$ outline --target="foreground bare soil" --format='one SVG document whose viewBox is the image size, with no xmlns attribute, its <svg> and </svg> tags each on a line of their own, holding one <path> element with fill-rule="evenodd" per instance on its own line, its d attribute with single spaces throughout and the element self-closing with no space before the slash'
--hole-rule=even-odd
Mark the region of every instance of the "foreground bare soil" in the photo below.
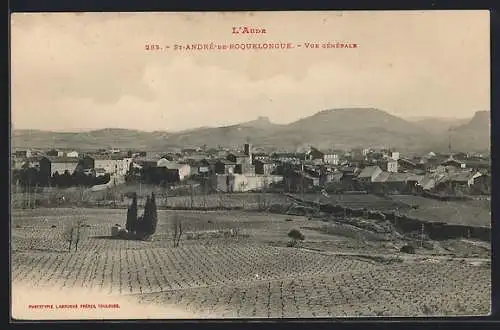
<svg viewBox="0 0 500 330">
<path fill-rule="evenodd" d="M 418 250 L 416 255 L 402 255 L 397 248 L 405 242 L 405 237 L 384 238 L 352 231 L 348 228 L 325 229 L 328 224 L 302 217 L 292 217 L 265 213 L 228 211 L 222 212 L 160 211 L 158 233 L 151 242 L 110 239 L 110 226 L 125 223 L 126 210 L 88 209 L 60 209 L 13 210 L 12 219 L 12 275 L 14 287 L 45 289 L 73 293 L 72 301 L 78 301 L 80 292 L 89 292 L 119 299 L 126 297 L 144 306 L 175 306 L 179 314 L 213 318 L 228 317 L 338 317 L 361 316 L 483 315 L 490 313 L 491 271 L 488 244 L 463 240 L 433 242 L 434 249 Z M 77 251 L 68 252 L 64 238 L 65 228 L 78 217 L 84 219 L 87 225 Z M 170 222 L 175 213 L 185 225 L 185 234 L 179 247 L 173 247 Z M 291 228 L 301 229 L 307 239 L 297 247 L 287 247 L 287 234 Z M 147 313 L 147 308 L 140 313 L 127 313 L 128 318 L 173 317 L 160 313 Z M 22 304 L 15 308 L 27 308 Z"/>
</svg>

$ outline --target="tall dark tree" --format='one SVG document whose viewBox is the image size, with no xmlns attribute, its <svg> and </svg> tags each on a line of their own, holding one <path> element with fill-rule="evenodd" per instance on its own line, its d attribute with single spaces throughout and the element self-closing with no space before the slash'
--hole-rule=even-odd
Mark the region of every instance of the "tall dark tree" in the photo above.
<svg viewBox="0 0 500 330">
<path fill-rule="evenodd" d="M 156 231 L 158 221 L 157 208 L 156 203 L 155 196 L 154 192 L 152 192 L 151 197 L 150 204 L 151 220 L 149 229 L 149 235 L 153 235 Z"/>
<path fill-rule="evenodd" d="M 147 234 L 150 230 L 151 226 L 151 201 L 149 196 L 147 196 L 145 204 L 143 216 L 140 218 L 140 221 L 138 221 L 136 231 L 139 235 L 143 236 Z"/>
<path fill-rule="evenodd" d="M 134 232 L 136 231 L 137 217 L 138 210 L 137 203 L 137 195 L 135 192 L 133 195 L 132 202 L 127 211 L 127 216 L 126 229 L 130 232 Z"/>
</svg>

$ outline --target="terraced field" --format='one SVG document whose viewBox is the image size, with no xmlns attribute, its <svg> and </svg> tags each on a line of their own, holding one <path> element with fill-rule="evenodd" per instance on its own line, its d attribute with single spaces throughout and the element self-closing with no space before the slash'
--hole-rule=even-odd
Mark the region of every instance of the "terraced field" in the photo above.
<svg viewBox="0 0 500 330">
<path fill-rule="evenodd" d="M 324 196 L 318 193 L 319 194 L 304 194 L 304 200 L 315 202 L 319 201 L 324 204 L 332 204 L 355 209 L 362 209 L 364 208 L 372 210 L 384 211 L 401 210 L 408 209 L 409 205 L 403 202 L 387 198 L 380 197 L 372 194 L 351 194 L 337 195 L 331 194 L 327 197 Z M 300 199 L 302 196 L 299 194 L 294 194 L 293 196 Z"/>
<path fill-rule="evenodd" d="M 26 211 L 13 211 L 12 227 L 12 271 L 13 285 L 27 286 L 38 290 L 46 288 L 71 293 L 77 290 L 119 297 L 128 297 L 144 306 L 172 306 L 202 317 L 324 317 L 399 315 L 403 316 L 488 314 L 490 305 L 490 263 L 474 264 L 466 261 L 417 259 L 398 262 L 384 262 L 362 258 L 321 253 L 306 249 L 286 247 L 287 233 L 291 228 L 301 228 L 315 223 L 302 217 L 289 217 L 260 213 L 230 212 L 174 212 L 186 225 L 186 232 L 203 232 L 220 233 L 224 230 L 238 228 L 239 235 L 215 235 L 194 239 L 183 238 L 179 247 L 174 248 L 171 241 L 170 224 L 174 211 L 160 211 L 158 233 L 151 242 L 109 239 L 112 224 L 124 222 L 126 210 L 86 209 L 38 209 Z M 84 235 L 77 251 L 68 252 L 64 236 L 66 226 L 77 218 L 85 220 Z M 307 242 L 341 241 L 347 239 L 304 229 Z"/>
<path fill-rule="evenodd" d="M 411 205 L 419 206 L 417 208 L 411 209 L 406 212 L 407 215 L 413 218 L 434 222 L 445 222 L 450 224 L 465 225 L 484 227 L 491 227 L 491 202 L 484 200 L 458 201 L 440 201 L 418 196 L 404 195 L 390 196 L 393 200 Z"/>
</svg>

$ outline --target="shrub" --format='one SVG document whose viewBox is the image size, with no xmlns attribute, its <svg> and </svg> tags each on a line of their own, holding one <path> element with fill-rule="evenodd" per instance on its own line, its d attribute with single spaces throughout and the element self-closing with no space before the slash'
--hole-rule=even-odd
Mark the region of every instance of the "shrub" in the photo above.
<svg viewBox="0 0 500 330">
<path fill-rule="evenodd" d="M 300 231 L 296 229 L 292 229 L 288 234 L 288 238 L 289 237 L 295 241 L 301 240 L 301 241 L 305 239 L 305 237 Z"/>
<path fill-rule="evenodd" d="M 405 245 L 399 250 L 402 252 L 410 254 L 415 254 L 415 248 L 413 246 L 409 245 Z"/>
</svg>

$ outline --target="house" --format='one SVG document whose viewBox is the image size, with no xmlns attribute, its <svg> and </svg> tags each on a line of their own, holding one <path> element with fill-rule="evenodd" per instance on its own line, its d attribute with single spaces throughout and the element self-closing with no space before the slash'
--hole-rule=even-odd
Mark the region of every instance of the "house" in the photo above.
<svg viewBox="0 0 500 330">
<path fill-rule="evenodd" d="M 157 168 L 161 168 L 165 169 L 168 177 L 170 182 L 178 182 L 184 180 L 191 175 L 191 168 L 189 164 L 184 164 L 172 162 L 163 159 L 157 163 Z"/>
<path fill-rule="evenodd" d="M 255 174 L 255 168 L 252 162 L 251 144 L 244 144 L 244 153 L 237 152 L 233 152 L 228 154 L 226 158 L 231 162 L 236 164 L 234 173 L 245 174 Z"/>
<path fill-rule="evenodd" d="M 383 172 L 378 176 L 374 179 L 373 186 L 373 190 L 386 193 L 412 193 L 416 191 L 418 183 L 423 177 L 410 173 Z"/>
<path fill-rule="evenodd" d="M 491 168 L 491 162 L 490 160 L 478 157 L 471 157 L 463 161 L 464 164 L 465 162 L 465 167 L 470 169 L 477 170 L 490 170 Z"/>
<path fill-rule="evenodd" d="M 154 165 L 149 167 L 166 167 L 173 162 L 170 161 L 165 158 L 161 158 L 157 160 L 156 161 Z M 155 160 L 156 159 L 152 159 L 147 161 L 151 161 L 150 162 Z"/>
<path fill-rule="evenodd" d="M 452 166 L 454 167 L 463 169 L 466 168 L 466 163 L 460 160 L 456 159 L 452 156 L 450 156 L 450 158 L 440 164 L 440 165 L 445 166 Z"/>
<path fill-rule="evenodd" d="M 374 182 L 373 181 L 374 179 L 383 172 L 381 168 L 378 166 L 367 166 L 369 167 L 365 167 L 357 177 L 357 180 L 362 183 Z"/>
<path fill-rule="evenodd" d="M 400 153 L 399 152 L 395 152 L 393 150 L 390 154 L 390 158 L 395 161 L 398 161 L 400 157 Z"/>
<path fill-rule="evenodd" d="M 64 156 L 64 152 L 59 150 L 53 149 L 52 149 L 46 152 L 47 157 L 48 156 L 55 157 L 62 157 Z"/>
<path fill-rule="evenodd" d="M 146 169 L 150 168 L 157 167 L 158 163 L 159 161 L 160 163 L 163 159 L 167 160 L 165 158 L 161 158 L 156 156 L 157 157 L 137 157 L 133 158 L 132 162 L 134 167 L 140 169 Z"/>
<path fill-rule="evenodd" d="M 71 151 L 67 153 L 66 156 L 70 158 L 77 158 L 79 157 L 79 153 L 76 151 Z"/>
<path fill-rule="evenodd" d="M 190 176 L 191 172 L 191 168 L 189 164 L 172 163 L 167 166 L 167 173 L 168 171 L 170 177 L 174 178 L 175 176 L 175 181 L 182 181 L 186 179 Z"/>
<path fill-rule="evenodd" d="M 269 175 L 275 170 L 276 166 L 276 164 L 270 161 L 263 160 L 259 160 L 255 159 L 254 162 L 255 170 L 255 174 L 268 175 Z"/>
<path fill-rule="evenodd" d="M 101 155 L 97 154 L 95 155 L 87 155 L 82 158 L 79 163 L 79 166 L 82 170 L 87 169 L 95 169 L 100 168 L 105 169 L 106 173 L 118 175 L 125 175 L 129 170 L 133 159 L 122 155 Z"/>
<path fill-rule="evenodd" d="M 265 153 L 261 152 L 259 153 L 253 153 L 253 158 L 254 162 L 256 160 L 260 160 L 264 161 L 269 160 L 270 157 Z"/>
<path fill-rule="evenodd" d="M 29 158 L 33 156 L 32 151 L 30 150 L 17 150 L 13 153 L 15 157 L 22 158 Z"/>
<path fill-rule="evenodd" d="M 426 191 L 430 191 L 434 189 L 436 185 L 437 184 L 435 183 L 440 181 L 444 175 L 441 175 L 433 173 L 427 173 L 427 174 L 421 177 L 417 184 L 417 186 Z"/>
<path fill-rule="evenodd" d="M 50 156 L 46 157 L 41 157 L 39 161 L 40 165 L 40 172 L 48 174 L 49 172 L 52 177 L 56 172 L 60 175 L 65 174 L 63 173 L 67 172 L 72 175 L 76 170 L 79 164 L 79 160 L 74 158 L 64 157 L 53 157 Z"/>
<path fill-rule="evenodd" d="M 401 191 L 404 192 L 413 192 L 418 183 L 423 177 L 423 175 L 419 175 L 412 173 L 398 173 L 390 172 L 389 178 L 386 182 L 390 184 L 393 183 L 397 184 L 401 186 Z"/>
<path fill-rule="evenodd" d="M 233 192 L 234 188 L 234 174 L 214 174 L 211 179 L 212 180 L 211 184 L 214 190 L 218 191 L 219 192 Z"/>
<path fill-rule="evenodd" d="M 250 161 L 250 160 L 249 156 L 244 153 L 236 152 L 232 152 L 227 155 L 226 159 L 234 163 L 238 164 L 249 163 Z"/>
<path fill-rule="evenodd" d="M 405 170 L 413 170 L 418 168 L 418 164 L 413 161 L 405 158 L 401 158 L 397 161 L 398 167 L 398 169 Z"/>
<path fill-rule="evenodd" d="M 367 155 L 367 159 L 375 163 L 384 159 L 384 154 L 382 152 L 378 151 L 372 151 Z"/>
<path fill-rule="evenodd" d="M 218 175 L 214 176 L 214 182 L 213 182 L 215 189 L 220 191 L 227 192 L 231 192 L 260 191 L 269 188 L 272 184 L 279 183 L 283 181 L 283 177 L 275 175 L 253 175 L 235 174 L 233 175 Z"/>
<path fill-rule="evenodd" d="M 110 173 L 123 176 L 126 175 L 130 168 L 130 166 L 132 162 L 132 158 L 126 157 L 122 155 L 115 155 L 117 156 L 112 155 L 110 158 L 111 163 L 108 167 L 104 169 L 109 169 Z M 99 160 L 97 164 L 101 163 L 99 162 Z"/>
<path fill-rule="evenodd" d="M 459 192 L 466 193 L 470 191 L 471 187 L 475 184 L 477 179 L 483 175 L 479 172 L 469 171 L 457 171 L 455 172 L 449 172 L 442 176 L 440 180 L 436 184 L 435 189 L 439 191 L 444 191 L 448 193 L 455 193 Z"/>
<path fill-rule="evenodd" d="M 214 165 L 214 169 L 216 174 L 233 174 L 235 170 L 236 164 L 236 163 L 226 159 L 217 159 Z"/>
<path fill-rule="evenodd" d="M 199 161 L 197 167 L 198 165 L 198 173 L 202 175 L 208 175 L 214 172 L 215 172 L 215 167 L 216 161 L 215 159 L 207 158 L 209 159 L 204 159 Z"/>
<path fill-rule="evenodd" d="M 185 160 L 177 162 L 170 162 L 172 163 L 185 164 L 189 165 L 190 169 L 190 175 L 195 176 L 199 175 L 199 161 L 194 159 L 193 159 L 190 158 Z"/>
<path fill-rule="evenodd" d="M 338 153 L 326 153 L 325 155 L 324 153 L 323 161 L 325 164 L 338 165 L 340 160 L 340 157 Z"/>
<path fill-rule="evenodd" d="M 294 153 L 280 152 L 278 153 L 274 153 L 271 155 L 271 159 L 282 162 L 287 163 L 300 163 L 306 160 L 308 154 L 304 153 Z"/>
<path fill-rule="evenodd" d="M 178 154 L 171 152 L 167 153 L 166 153 L 162 155 L 161 154 L 161 158 L 163 158 L 169 161 L 177 161 L 181 159 L 182 157 L 181 158 Z"/>
<path fill-rule="evenodd" d="M 491 192 L 492 180 L 491 175 L 487 175 L 483 174 L 483 175 L 479 176 L 474 179 L 474 183 L 470 186 L 471 190 L 471 193 L 478 194 L 491 194 Z"/>
<path fill-rule="evenodd" d="M 313 147 L 310 147 L 310 150 L 306 152 L 307 155 L 309 160 L 323 160 L 325 154 L 319 150 Z"/>
<path fill-rule="evenodd" d="M 298 170 L 294 170 L 286 175 L 283 180 L 288 191 L 295 192 L 299 192 L 303 190 L 306 191 L 311 188 L 316 187 L 320 185 L 320 178 L 312 176 L 311 175 Z"/>
<path fill-rule="evenodd" d="M 380 168 L 384 171 L 395 173 L 399 172 L 398 171 L 398 161 L 393 159 L 387 159 L 379 162 L 379 164 Z"/>
</svg>

